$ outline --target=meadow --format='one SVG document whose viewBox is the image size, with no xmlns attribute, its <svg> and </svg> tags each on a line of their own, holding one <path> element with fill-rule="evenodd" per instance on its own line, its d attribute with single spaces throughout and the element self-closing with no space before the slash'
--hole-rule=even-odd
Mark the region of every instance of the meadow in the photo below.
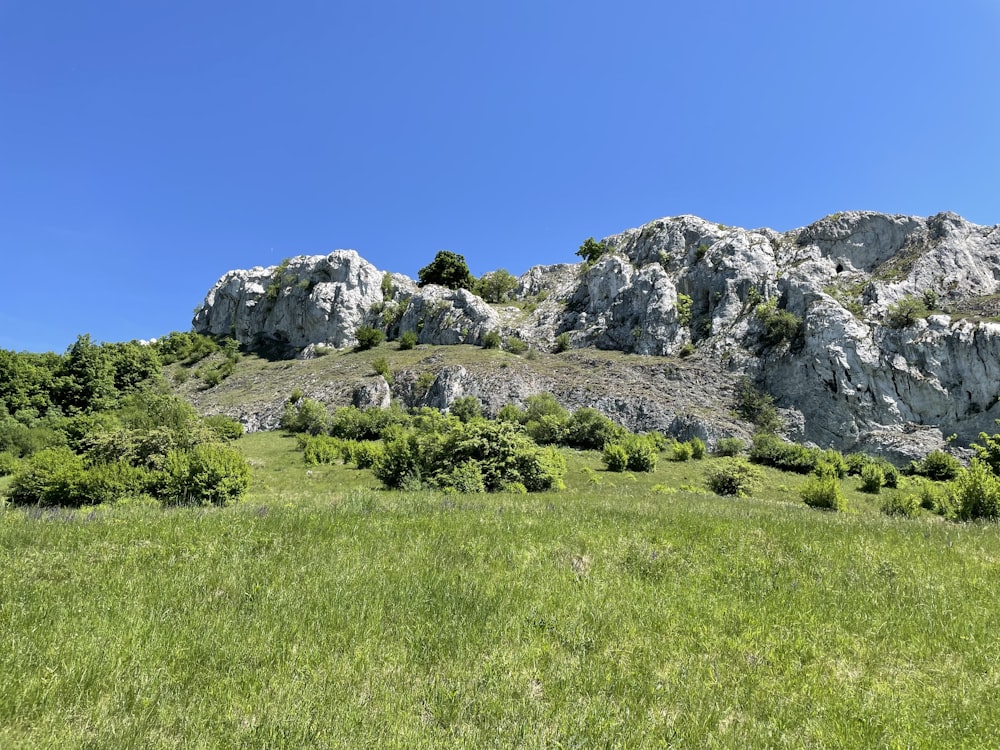
<svg viewBox="0 0 1000 750">
<path fill-rule="evenodd" d="M 929 515 L 914 519 L 885 517 L 852 477 L 842 481 L 854 512 L 834 513 L 806 508 L 795 491 L 804 477 L 766 469 L 764 488 L 751 499 L 720 498 L 704 490 L 703 472 L 715 461 L 661 462 L 653 474 L 605 473 L 598 453 L 567 450 L 567 490 L 558 493 L 471 495 L 382 491 L 370 472 L 342 466 L 306 466 L 291 437 L 259 432 L 239 442 L 255 470 L 249 499 L 223 509 L 123 505 L 72 510 L 26 508 L 0 510 L 0 748 L 336 748 L 387 747 L 664 748 L 996 747 L 1000 742 L 1000 639 L 1000 537 L 996 524 L 954 524 Z"/>
</svg>

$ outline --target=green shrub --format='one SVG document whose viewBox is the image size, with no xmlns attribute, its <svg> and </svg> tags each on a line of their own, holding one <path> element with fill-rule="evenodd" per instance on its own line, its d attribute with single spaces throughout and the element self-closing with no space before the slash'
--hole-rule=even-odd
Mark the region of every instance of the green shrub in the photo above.
<svg viewBox="0 0 1000 750">
<path fill-rule="evenodd" d="M 691 356 L 696 353 L 696 348 L 694 344 L 690 342 L 687 342 L 680 348 L 679 353 L 680 358 L 686 358 Z"/>
<path fill-rule="evenodd" d="M 838 451 L 834 449 L 828 449 L 823 451 L 819 451 L 814 449 L 813 452 L 818 457 L 818 461 L 823 463 L 830 467 L 837 478 L 843 478 L 847 476 L 848 466 L 843 455 Z"/>
<path fill-rule="evenodd" d="M 163 501 L 167 504 L 228 505 L 240 501 L 249 489 L 251 475 L 250 468 L 242 454 L 234 448 L 220 443 L 202 443 L 187 451 L 173 451 L 168 454 L 165 468 L 166 480 Z"/>
<path fill-rule="evenodd" d="M 401 350 L 413 350 L 417 344 L 417 334 L 413 331 L 406 331 L 401 334 L 399 338 L 398 347 Z"/>
<path fill-rule="evenodd" d="M 314 435 L 322 434 L 328 429 L 330 418 L 325 405 L 312 399 L 304 397 L 293 403 L 287 403 L 281 419 L 281 427 L 290 432 L 304 432 Z"/>
<path fill-rule="evenodd" d="M 693 300 L 689 295 L 682 293 L 678 293 L 675 308 L 677 313 L 678 323 L 683 326 L 690 326 L 693 318 Z"/>
<path fill-rule="evenodd" d="M 769 346 L 774 346 L 784 341 L 792 341 L 798 336 L 802 325 L 802 319 L 789 311 L 777 308 L 777 299 L 774 298 L 756 307 L 755 314 L 762 325 L 764 333 L 764 343 Z"/>
<path fill-rule="evenodd" d="M 392 377 L 390 365 L 385 357 L 381 357 L 372 362 L 373 369 L 376 374 L 381 376 L 385 379 L 387 383 L 392 384 Z"/>
<path fill-rule="evenodd" d="M 940 450 L 936 450 L 927 454 L 923 460 L 912 465 L 915 474 L 937 481 L 948 481 L 956 478 L 962 467 L 960 461 L 952 455 Z"/>
<path fill-rule="evenodd" d="M 467 395 L 456 399 L 449 405 L 449 413 L 458 418 L 461 422 L 466 423 L 474 419 L 482 417 L 482 404 L 476 396 Z"/>
<path fill-rule="evenodd" d="M 78 487 L 79 500 L 84 504 L 112 504 L 126 499 L 138 497 L 146 493 L 155 486 L 154 474 L 145 468 L 133 466 L 123 461 L 95 464 L 85 471 Z"/>
<path fill-rule="evenodd" d="M 84 474 L 84 460 L 67 447 L 45 448 L 24 459 L 14 475 L 9 488 L 10 501 L 16 505 L 24 505 L 35 504 L 45 506 L 63 505 L 67 506 L 80 505 L 81 499 L 78 490 Z"/>
<path fill-rule="evenodd" d="M 527 492 L 557 491 L 565 489 L 564 477 L 566 470 L 566 464 L 565 457 L 555 448 L 533 448 L 524 447 L 515 454 L 515 467 L 520 480 L 512 483 L 522 485 Z M 511 482 L 504 482 L 498 487 L 498 491 L 510 491 Z"/>
<path fill-rule="evenodd" d="M 608 471 L 617 472 L 623 472 L 627 469 L 628 463 L 628 454 L 622 445 L 615 443 L 610 443 L 603 448 L 602 458 Z"/>
<path fill-rule="evenodd" d="M 10 451 L 4 451 L 0 453 L 0 477 L 14 474 L 20 466 L 20 460 L 16 454 Z"/>
<path fill-rule="evenodd" d="M 451 472 L 441 476 L 439 483 L 443 488 L 456 492 L 468 494 L 479 493 L 484 493 L 486 489 L 480 464 L 473 460 L 468 460 L 452 468 Z"/>
<path fill-rule="evenodd" d="M 659 456 L 655 441 L 648 436 L 640 435 L 633 435 L 625 438 L 622 443 L 628 456 L 627 468 L 632 471 L 641 472 L 651 472 L 655 471 Z"/>
<path fill-rule="evenodd" d="M 534 418 L 530 418 L 525 425 L 525 429 L 528 435 L 532 440 L 540 445 L 560 444 L 565 442 L 567 431 L 567 420 L 564 415 L 556 414 L 542 414 Z"/>
<path fill-rule="evenodd" d="M 384 332 L 379 329 L 367 326 L 363 326 L 358 328 L 355 334 L 357 341 L 356 350 L 359 351 L 369 350 L 378 346 L 384 341 Z"/>
<path fill-rule="evenodd" d="M 351 452 L 351 461 L 355 464 L 358 469 L 371 469 L 384 452 L 384 448 L 380 443 L 365 441 L 360 441 L 353 444 Z"/>
<path fill-rule="evenodd" d="M 513 354 L 518 355 L 525 353 L 528 349 L 528 344 L 521 339 L 516 337 L 509 337 L 506 342 L 506 350 Z"/>
<path fill-rule="evenodd" d="M 888 307 L 885 316 L 885 323 L 888 327 L 899 329 L 910 327 L 918 320 L 926 316 L 928 311 L 922 300 L 909 296 L 907 296 Z"/>
<path fill-rule="evenodd" d="M 595 409 L 588 407 L 584 407 L 574 412 L 566 423 L 563 438 L 565 444 L 572 447 L 585 450 L 600 450 L 607 443 L 616 441 L 624 437 L 625 430 Z"/>
<path fill-rule="evenodd" d="M 912 493 L 889 493 L 882 500 L 880 504 L 880 509 L 883 514 L 890 516 L 901 516 L 911 518 L 919 514 L 921 505 L 921 500 L 919 496 Z"/>
<path fill-rule="evenodd" d="M 837 479 L 831 472 L 827 474 L 816 474 L 811 476 L 804 482 L 799 491 L 806 505 L 815 508 L 837 510 L 837 511 L 846 510 L 847 504 Z"/>
<path fill-rule="evenodd" d="M 501 345 L 501 338 L 499 332 L 494 330 L 495 331 L 490 331 L 484 335 L 482 343 L 483 348 L 488 349 L 499 349 Z"/>
<path fill-rule="evenodd" d="M 763 472 L 743 459 L 737 458 L 730 458 L 720 462 L 707 473 L 706 480 L 709 488 L 718 495 L 726 496 L 747 497 L 751 496 L 756 490 L 763 478 Z"/>
<path fill-rule="evenodd" d="M 748 377 L 743 377 L 739 383 L 737 393 L 737 410 L 740 416 L 754 424 L 762 432 L 776 432 L 781 429 L 782 423 L 771 395 L 759 391 Z"/>
<path fill-rule="evenodd" d="M 974 458 L 969 468 L 960 471 L 950 489 L 954 508 L 954 515 L 957 520 L 966 521 L 980 519 L 994 519 L 1000 516 L 1000 480 L 984 461 Z"/>
<path fill-rule="evenodd" d="M 571 348 L 570 334 L 568 332 L 564 332 L 555 337 L 555 353 L 561 353 L 567 351 Z"/>
<path fill-rule="evenodd" d="M 870 463 L 863 467 L 861 475 L 862 482 L 861 489 L 863 492 L 871 494 L 879 494 L 884 484 L 885 476 L 881 468 L 873 463 Z"/>
<path fill-rule="evenodd" d="M 707 450 L 705 443 L 699 437 L 695 436 L 688 441 L 691 447 L 691 457 L 696 460 L 700 460 L 705 457 Z"/>
<path fill-rule="evenodd" d="M 863 468 L 871 462 L 871 457 L 865 454 L 856 452 L 845 455 L 845 462 L 848 468 L 848 475 L 853 476 L 860 476 Z"/>
<path fill-rule="evenodd" d="M 693 448 L 690 443 L 677 441 L 672 446 L 672 460 L 677 461 L 687 461 L 691 459 L 693 455 Z"/>
<path fill-rule="evenodd" d="M 732 437 L 728 438 L 723 438 L 718 441 L 716 445 L 716 455 L 726 457 L 733 457 L 738 456 L 745 452 L 746 448 L 745 442 L 739 438 Z"/>
<path fill-rule="evenodd" d="M 751 462 L 801 474 L 807 474 L 815 470 L 823 456 L 823 452 L 815 449 L 810 449 L 798 444 L 786 442 L 776 435 L 769 433 L 759 433 L 754 436 L 749 458 Z"/>
<path fill-rule="evenodd" d="M 224 415 L 211 415 L 203 418 L 202 423 L 210 429 L 219 440 L 226 441 L 236 440 L 243 436 L 244 432 L 244 426 L 238 421 L 230 418 Z"/>
<path fill-rule="evenodd" d="M 339 438 L 322 435 L 313 436 L 309 435 L 301 435 L 299 446 L 303 453 L 303 458 L 307 464 L 334 464 L 343 457 L 343 441 Z"/>
<path fill-rule="evenodd" d="M 981 432 L 978 437 L 980 443 L 974 443 L 970 446 L 974 449 L 976 458 L 986 463 L 994 474 L 1000 476 L 1000 434 L 989 435 L 985 432 Z"/>
<path fill-rule="evenodd" d="M 384 450 L 372 467 L 373 474 L 389 489 L 419 489 L 422 485 L 424 471 L 421 459 L 420 445 L 415 433 L 406 432 L 389 439 L 384 446 Z"/>
</svg>

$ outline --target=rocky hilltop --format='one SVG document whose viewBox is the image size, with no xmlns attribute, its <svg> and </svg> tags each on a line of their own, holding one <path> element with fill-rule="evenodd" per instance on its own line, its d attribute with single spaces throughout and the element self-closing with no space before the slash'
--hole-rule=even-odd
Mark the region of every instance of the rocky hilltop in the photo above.
<svg viewBox="0 0 1000 750">
<path fill-rule="evenodd" d="M 558 338 L 573 349 L 594 348 L 669 359 L 673 373 L 697 365 L 705 391 L 700 400 L 718 414 L 700 413 L 698 431 L 710 437 L 732 426 L 732 384 L 745 375 L 776 399 L 790 438 L 846 450 L 861 449 L 904 458 L 944 445 L 946 436 L 957 435 L 957 444 L 968 443 L 1000 417 L 1000 306 L 1000 227 L 976 226 L 949 212 L 927 218 L 848 211 L 789 232 L 723 226 L 692 216 L 667 217 L 604 239 L 593 261 L 533 267 L 520 277 L 517 289 L 502 304 L 489 304 L 469 291 L 418 285 L 406 276 L 381 272 L 352 250 L 292 258 L 280 266 L 228 272 L 210 291 L 193 319 L 197 332 L 234 335 L 246 348 L 274 357 L 312 357 L 317 347 L 353 347 L 359 326 L 381 328 L 390 339 L 412 330 L 422 344 L 480 344 L 494 330 L 507 340 L 519 339 L 539 351 L 552 352 Z M 654 398 L 638 411 L 614 397 L 616 372 L 608 372 L 604 394 L 589 394 L 611 416 L 639 429 L 678 429 L 678 409 Z M 482 396 L 485 402 L 522 398 L 535 387 L 544 390 L 545 372 L 533 383 L 505 384 L 486 371 L 475 375 L 467 371 L 442 390 L 441 405 L 467 392 Z M 573 403 L 571 386 L 556 394 Z M 685 415 L 696 411 L 685 401 Z"/>
</svg>

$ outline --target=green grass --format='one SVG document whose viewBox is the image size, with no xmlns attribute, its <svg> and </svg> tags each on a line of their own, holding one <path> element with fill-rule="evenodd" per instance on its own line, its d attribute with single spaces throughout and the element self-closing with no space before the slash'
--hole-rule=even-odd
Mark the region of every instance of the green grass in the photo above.
<svg viewBox="0 0 1000 750">
<path fill-rule="evenodd" d="M 994 630 L 1000 596 L 1000 549 L 996 525 L 952 525 L 932 519 L 896 520 L 878 515 L 852 479 L 844 483 L 858 513 L 837 514 L 806 509 L 793 491 L 802 478 L 768 471 L 765 494 L 752 500 L 722 499 L 701 491 L 705 462 L 662 463 L 653 476 L 602 472 L 596 453 L 569 453 L 568 491 L 559 494 L 473 496 L 378 491 L 369 473 L 343 467 L 305 467 L 289 438 L 267 433 L 241 441 L 257 472 L 250 500 L 233 508 L 163 510 L 139 507 L 59 512 L 5 511 L 0 519 L 0 748 L 481 747 L 992 747 L 999 733 L 1000 644 Z"/>
</svg>

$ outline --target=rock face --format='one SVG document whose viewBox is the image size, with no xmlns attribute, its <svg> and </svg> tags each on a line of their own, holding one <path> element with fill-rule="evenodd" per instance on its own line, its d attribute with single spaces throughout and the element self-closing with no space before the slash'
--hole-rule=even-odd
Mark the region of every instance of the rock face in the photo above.
<svg viewBox="0 0 1000 750">
<path fill-rule="evenodd" d="M 1000 324 L 988 319 L 1000 315 L 1000 227 L 976 226 L 951 213 L 926 218 L 848 211 L 786 233 L 728 227 L 690 216 L 664 218 L 603 240 L 606 251 L 594 262 L 534 267 L 522 276 L 511 304 L 489 305 L 468 291 L 418 286 L 405 276 L 383 274 L 351 251 L 291 259 L 280 267 L 229 272 L 213 287 L 194 319 L 196 331 L 233 335 L 250 350 L 300 353 L 318 345 L 341 348 L 355 344 L 354 333 L 361 324 L 382 328 L 391 338 L 413 330 L 422 344 L 480 344 L 491 330 L 549 352 L 562 333 L 573 348 L 591 347 L 664 357 L 692 354 L 716 362 L 736 380 L 745 374 L 775 397 L 791 437 L 845 450 L 868 449 L 899 458 L 944 445 L 945 435 L 957 434 L 959 443 L 967 443 L 1000 419 Z M 518 398 L 481 375 L 455 371 L 426 400 L 445 404 L 454 393 L 477 395 L 487 404 L 498 393 Z M 641 422 L 614 393 L 592 396 L 592 404 L 624 422 Z M 710 418 L 694 424 L 678 413 L 670 428 L 677 433 L 711 433 Z"/>
</svg>

